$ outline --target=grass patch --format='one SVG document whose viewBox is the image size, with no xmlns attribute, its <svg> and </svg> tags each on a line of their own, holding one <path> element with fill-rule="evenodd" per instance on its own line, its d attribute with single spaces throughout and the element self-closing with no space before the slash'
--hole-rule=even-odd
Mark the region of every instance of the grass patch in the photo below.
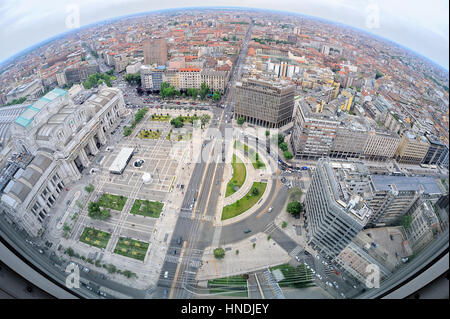
<svg viewBox="0 0 450 319">
<path fill-rule="evenodd" d="M 115 248 L 114 253 L 131 258 L 139 260 L 144 261 L 148 248 L 149 244 L 147 243 L 124 237 L 120 237 Z"/>
<path fill-rule="evenodd" d="M 220 278 L 208 281 L 208 286 L 210 294 L 214 294 L 221 293 L 221 295 L 228 296 L 244 297 L 248 297 L 247 286 L 247 281 L 240 275 L 228 277 Z"/>
<path fill-rule="evenodd" d="M 234 153 L 233 157 L 231 165 L 232 165 L 233 171 L 233 175 L 229 183 L 227 185 L 225 198 L 236 192 L 234 188 L 236 186 L 240 187 L 244 184 L 246 177 L 246 170 L 245 165 Z"/>
<path fill-rule="evenodd" d="M 236 201 L 235 203 L 225 206 L 222 211 L 222 220 L 224 220 L 237 216 L 246 211 L 250 208 L 257 203 L 257 202 L 262 196 L 266 188 L 267 184 L 268 183 L 254 182 L 251 188 L 247 194 L 242 198 Z M 255 187 L 258 191 L 258 194 L 256 195 L 253 194 L 253 190 Z"/>
<path fill-rule="evenodd" d="M 238 148 L 240 150 L 245 154 L 246 153 L 254 168 L 256 169 L 260 169 L 265 168 L 265 164 L 259 159 L 260 157 L 258 153 L 253 149 L 248 147 L 248 145 L 243 143 L 239 141 L 235 141 L 234 146 L 234 148 Z"/>
<path fill-rule="evenodd" d="M 161 212 L 163 208 L 164 204 L 160 202 L 156 201 L 142 200 L 136 199 L 130 211 L 131 214 L 140 215 L 146 216 L 154 218 L 159 218 Z"/>
<path fill-rule="evenodd" d="M 279 268 L 283 274 L 285 278 L 278 283 L 280 287 L 304 288 L 309 287 L 316 286 L 313 279 L 312 272 L 308 269 L 303 264 L 296 267 L 294 267 L 288 264 L 281 265 L 270 268 L 270 272 Z"/>
<path fill-rule="evenodd" d="M 80 241 L 87 244 L 100 248 L 106 248 L 106 247 L 111 236 L 111 234 L 103 231 L 88 227 L 85 227 L 80 237 Z"/>
<path fill-rule="evenodd" d="M 146 139 L 159 139 L 161 135 L 161 131 L 158 130 L 154 131 L 150 129 L 151 130 L 141 130 L 138 135 L 139 138 Z"/>
<path fill-rule="evenodd" d="M 166 122 L 170 121 L 171 117 L 170 115 L 154 114 L 153 114 L 150 119 L 150 121 L 153 121 Z"/>
<path fill-rule="evenodd" d="M 99 198 L 98 203 L 101 207 L 108 208 L 119 211 L 123 211 L 122 210 L 128 198 L 121 195 L 114 195 L 105 193 Z"/>
</svg>

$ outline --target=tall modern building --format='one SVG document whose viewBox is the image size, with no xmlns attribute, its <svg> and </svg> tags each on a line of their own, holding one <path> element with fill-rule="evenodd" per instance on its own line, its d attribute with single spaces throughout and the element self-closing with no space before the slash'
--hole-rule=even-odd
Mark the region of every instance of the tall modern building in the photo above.
<svg viewBox="0 0 450 319">
<path fill-rule="evenodd" d="M 242 82 L 236 84 L 236 98 L 234 114 L 235 119 L 243 117 L 246 122 L 253 124 L 271 128 L 277 128 L 287 124 L 292 120 L 294 101 L 295 88 L 282 82 L 271 82 L 253 79 L 247 79 Z"/>
<path fill-rule="evenodd" d="M 145 65 L 157 64 L 158 65 L 164 65 L 167 61 L 167 44 L 165 38 L 153 38 L 144 40 L 143 44 L 144 62 Z"/>
<path fill-rule="evenodd" d="M 426 136 L 427 139 L 430 145 L 430 146 L 423 160 L 422 164 L 436 165 L 441 163 L 441 161 L 448 151 L 448 149 L 444 143 L 443 143 L 438 139 L 432 136 Z"/>
<path fill-rule="evenodd" d="M 305 222 L 308 243 L 324 257 L 330 259 L 335 258 L 353 239 L 364 227 L 371 217 L 372 211 L 366 204 L 364 198 L 364 193 L 369 182 L 369 171 L 362 163 L 350 162 L 332 162 L 328 159 L 320 159 L 317 164 L 315 173 L 306 196 L 305 205 Z"/>
</svg>

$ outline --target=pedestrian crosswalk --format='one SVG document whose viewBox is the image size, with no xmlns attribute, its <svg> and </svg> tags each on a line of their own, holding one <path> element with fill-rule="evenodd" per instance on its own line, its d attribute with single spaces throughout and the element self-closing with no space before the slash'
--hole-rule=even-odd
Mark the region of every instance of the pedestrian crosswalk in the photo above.
<svg viewBox="0 0 450 319">
<path fill-rule="evenodd" d="M 303 247 L 298 245 L 288 254 L 292 257 L 294 257 L 303 250 Z"/>
<path fill-rule="evenodd" d="M 266 227 L 265 226 L 264 233 L 268 234 L 272 233 L 276 228 L 277 230 L 277 226 L 273 223 L 275 222 L 273 222 L 269 223 Z"/>
<path fill-rule="evenodd" d="M 180 211 L 179 216 L 180 218 L 184 218 L 191 219 L 193 215 L 193 212 L 189 210 L 184 210 L 184 209 Z M 213 220 L 213 216 L 204 216 L 200 213 L 196 213 L 194 217 L 194 220 L 200 220 L 211 221 Z"/>
</svg>

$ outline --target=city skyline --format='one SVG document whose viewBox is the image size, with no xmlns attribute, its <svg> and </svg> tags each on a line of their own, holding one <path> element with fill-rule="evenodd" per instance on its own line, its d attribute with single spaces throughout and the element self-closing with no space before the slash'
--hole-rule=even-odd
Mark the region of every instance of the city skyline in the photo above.
<svg viewBox="0 0 450 319">
<path fill-rule="evenodd" d="M 313 15 L 249 8 L 202 7 L 155 11 L 116 17 L 63 33 L 29 48 L 19 57 L 7 60 L 0 68 L 0 233 L 5 241 L 69 292 L 83 298 L 193 299 L 235 297 L 244 299 L 342 299 L 383 297 L 416 272 L 424 270 L 449 248 L 449 73 L 429 59 L 393 41 L 348 24 L 358 14 L 367 27 L 389 24 L 376 13 L 383 1 L 371 1 L 355 10 L 356 1 L 348 0 L 335 7 L 327 0 L 320 1 L 328 15 L 335 17 L 335 22 Z M 99 18 L 122 7 L 122 0 L 113 0 L 95 8 Z M 79 4 L 71 7 L 63 23 L 77 26 L 77 13 L 93 7 Z M 447 38 L 439 23 L 424 25 L 414 21 L 435 38 Z M 58 5 L 46 13 L 45 20 L 53 20 L 59 9 Z M 420 7 L 406 9 L 403 17 L 414 14 Z M 30 20 L 25 17 L 19 24 L 23 29 Z M 426 10 L 422 23 L 430 18 Z M 398 3 L 388 9 L 399 10 Z M 340 14 L 348 20 L 338 22 Z"/>
<path fill-rule="evenodd" d="M 448 2 L 442 1 L 434 1 L 434 5 L 421 5 L 420 2 L 406 7 L 402 5 L 385 1 L 367 1 L 363 3 L 356 1 L 348 0 L 337 3 L 327 0 L 316 2 L 307 1 L 300 6 L 297 2 L 285 1 L 288 12 L 327 20 L 334 23 L 344 24 L 383 38 L 398 44 L 432 61 L 448 71 L 449 34 L 448 29 Z M 71 31 L 72 15 L 79 13 L 79 26 L 82 27 L 111 19 L 163 10 L 176 10 L 198 8 L 216 8 L 214 7 L 269 10 L 288 13 L 285 9 L 280 11 L 280 4 L 274 5 L 268 1 L 261 2 L 249 1 L 243 5 L 237 1 L 232 1 L 225 4 L 221 1 L 212 1 L 209 6 L 203 6 L 201 1 L 194 1 L 188 8 L 177 0 L 170 0 L 163 5 L 156 3 L 145 4 L 140 0 L 129 1 L 115 0 L 106 7 L 104 3 L 92 1 L 88 3 L 80 1 L 76 3 L 67 1 L 56 4 L 44 1 L 40 3 L 40 11 L 26 1 L 6 1 L 1 5 L 0 40 L 8 44 L 10 35 L 13 31 L 20 41 L 16 41 L 0 54 L 0 63 L 4 62 L 26 50 L 42 42 L 66 32 Z M 30 33 L 30 29 L 36 30 L 36 24 L 39 24 L 38 35 L 34 32 Z"/>
</svg>

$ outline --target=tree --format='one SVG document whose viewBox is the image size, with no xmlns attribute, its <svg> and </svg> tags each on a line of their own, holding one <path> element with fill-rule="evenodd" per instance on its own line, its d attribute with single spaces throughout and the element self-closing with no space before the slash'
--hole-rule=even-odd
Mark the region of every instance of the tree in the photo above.
<svg viewBox="0 0 450 319">
<path fill-rule="evenodd" d="M 68 247 L 65 251 L 65 253 L 71 257 L 74 256 L 75 253 L 73 249 L 69 247 L 69 249 Z"/>
<path fill-rule="evenodd" d="M 98 202 L 90 202 L 88 205 L 88 216 L 94 219 L 98 219 L 103 220 L 107 219 L 110 217 L 110 213 L 108 210 L 104 209 L 102 210 Z"/>
<path fill-rule="evenodd" d="M 375 79 L 376 79 L 380 78 L 384 76 L 385 75 L 378 70 L 376 70 L 376 72 Z"/>
<path fill-rule="evenodd" d="M 91 184 L 90 184 L 84 188 L 86 192 L 91 193 L 93 192 L 94 188 L 95 187 Z"/>
<path fill-rule="evenodd" d="M 286 228 L 287 226 L 288 225 L 286 221 L 283 221 L 281 226 L 282 228 Z"/>
<path fill-rule="evenodd" d="M 171 120 L 171 126 L 172 124 L 175 128 L 179 128 L 184 126 L 184 122 L 183 117 L 179 116 Z"/>
<path fill-rule="evenodd" d="M 128 136 L 131 135 L 132 131 L 131 127 L 125 126 L 124 129 L 123 134 L 124 136 Z"/>
<path fill-rule="evenodd" d="M 210 116 L 208 114 L 204 114 L 202 115 L 201 115 L 200 119 L 202 127 L 206 125 L 209 121 L 210 120 Z"/>
<path fill-rule="evenodd" d="M 288 146 L 287 143 L 283 142 L 279 144 L 279 148 L 284 152 L 288 150 Z"/>
<path fill-rule="evenodd" d="M 237 119 L 237 123 L 240 125 L 242 125 L 245 121 L 246 120 L 242 117 L 241 117 Z"/>
<path fill-rule="evenodd" d="M 137 74 L 129 74 L 125 75 L 124 80 L 128 82 L 129 84 L 140 85 L 141 83 L 141 77 L 139 73 L 135 73 Z"/>
<path fill-rule="evenodd" d="M 303 210 L 303 206 L 300 202 L 294 201 L 295 202 L 290 202 L 287 206 L 287 212 L 295 216 L 298 216 Z"/>
<path fill-rule="evenodd" d="M 266 130 L 265 133 L 266 136 L 270 136 L 270 131 L 268 130 Z"/>
<path fill-rule="evenodd" d="M 292 153 L 288 151 L 284 151 L 283 154 L 286 160 L 289 160 L 293 158 L 293 154 Z"/>
<path fill-rule="evenodd" d="M 201 99 L 204 100 L 207 94 L 209 94 L 210 90 L 210 89 L 206 83 L 202 81 L 199 93 Z"/>
<path fill-rule="evenodd" d="M 271 238 L 271 235 L 269 234 L 267 237 L 268 242 Z"/>
<path fill-rule="evenodd" d="M 259 191 L 257 187 L 253 187 L 255 188 L 252 188 L 252 193 L 255 197 L 256 196 L 259 194 Z"/>
<path fill-rule="evenodd" d="M 222 248 L 218 248 L 214 249 L 214 257 L 217 259 L 223 259 L 225 255 L 225 250 Z"/>
<path fill-rule="evenodd" d="M 215 101 L 219 101 L 221 97 L 221 95 L 220 91 L 215 91 L 213 94 L 212 99 Z"/>
<path fill-rule="evenodd" d="M 110 264 L 109 263 L 106 267 L 106 268 L 109 274 L 110 273 L 115 273 L 117 270 L 115 266 L 116 265 Z"/>
<path fill-rule="evenodd" d="M 278 145 L 282 144 L 284 141 L 284 136 L 282 134 L 278 134 L 277 137 L 278 141 Z"/>
</svg>

